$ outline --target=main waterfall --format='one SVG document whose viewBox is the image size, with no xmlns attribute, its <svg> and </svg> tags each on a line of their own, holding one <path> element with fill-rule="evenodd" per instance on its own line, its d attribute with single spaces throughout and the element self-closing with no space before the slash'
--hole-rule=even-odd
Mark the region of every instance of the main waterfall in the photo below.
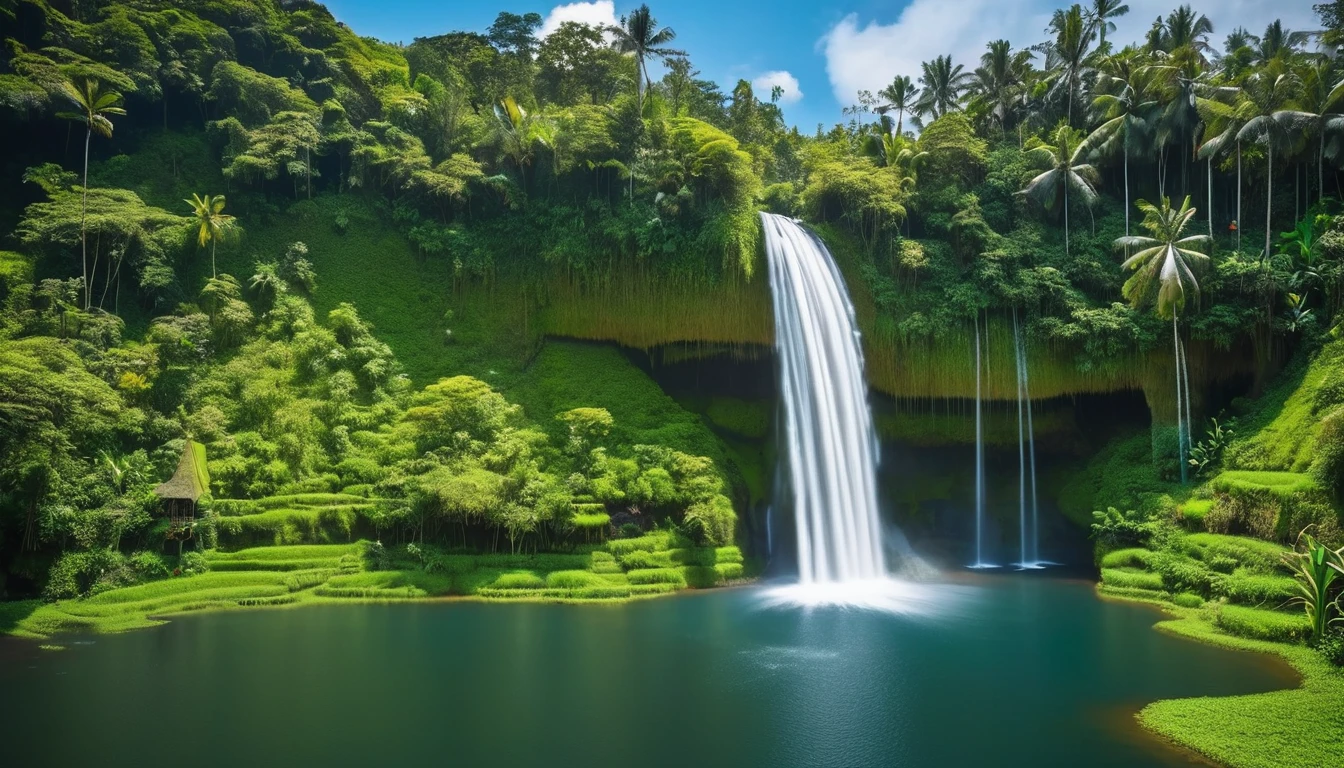
<svg viewBox="0 0 1344 768">
<path fill-rule="evenodd" d="M 762 212 L 770 275 L 785 422 L 785 451 L 794 498 L 800 580 L 805 585 L 880 580 L 887 576 L 878 512 L 876 485 L 877 442 L 867 395 L 860 338 L 853 309 L 840 272 L 823 243 L 790 218 Z"/>
</svg>

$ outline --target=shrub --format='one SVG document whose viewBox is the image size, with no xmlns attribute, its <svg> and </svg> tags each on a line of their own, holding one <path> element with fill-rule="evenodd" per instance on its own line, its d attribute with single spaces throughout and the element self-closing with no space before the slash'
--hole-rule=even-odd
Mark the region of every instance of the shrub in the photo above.
<svg viewBox="0 0 1344 768">
<path fill-rule="evenodd" d="M 671 565 L 667 552 L 660 552 L 661 557 L 657 557 L 652 553 L 642 550 L 636 550 L 620 557 L 620 564 L 627 570 L 647 569 L 667 567 Z"/>
<path fill-rule="evenodd" d="M 1316 644 L 1316 648 L 1328 661 L 1336 666 L 1344 666 L 1344 631 L 1335 630 L 1328 633 Z"/>
<path fill-rule="evenodd" d="M 1159 574 L 1126 568 L 1105 568 L 1101 570 L 1102 582 L 1108 587 L 1113 587 L 1123 589 L 1140 589 L 1152 591 L 1162 591 L 1164 582 Z"/>
<path fill-rule="evenodd" d="M 188 551 L 182 555 L 179 563 L 179 567 L 184 575 L 190 575 L 206 573 L 210 568 L 209 564 L 206 558 L 202 553 L 195 551 Z"/>
<path fill-rule="evenodd" d="M 715 563 L 723 564 L 742 563 L 744 559 L 739 547 L 735 546 L 718 547 L 715 551 Z"/>
<path fill-rule="evenodd" d="M 1101 567 L 1106 568 L 1133 568 L 1142 569 L 1148 567 L 1154 553 L 1144 548 L 1126 548 L 1107 553 L 1101 560 Z"/>
<path fill-rule="evenodd" d="M 1198 595 L 1191 593 L 1179 593 L 1171 597 L 1169 601 L 1178 606 L 1188 608 L 1198 608 L 1204 605 L 1204 599 Z"/>
<path fill-rule="evenodd" d="M 722 576 L 715 568 L 703 566 L 683 566 L 682 572 L 689 587 L 698 589 L 715 587 L 722 583 Z"/>
<path fill-rule="evenodd" d="M 1224 605 L 1218 609 L 1214 623 L 1221 629 L 1231 634 L 1256 639 L 1280 642 L 1297 642 L 1305 639 L 1311 634 L 1311 626 L 1306 617 L 1300 614 L 1290 614 L 1276 611 L 1230 605 Z"/>
<path fill-rule="evenodd" d="M 142 551 L 129 556 L 127 563 L 141 580 L 149 580 L 167 577 L 171 575 L 171 571 L 161 557 L 157 553 Z"/>
<path fill-rule="evenodd" d="M 680 569 L 672 568 L 654 568 L 656 569 L 637 570 L 629 573 L 630 584 L 652 584 L 656 583 L 673 584 L 679 586 L 686 586 L 688 581 Z"/>
</svg>

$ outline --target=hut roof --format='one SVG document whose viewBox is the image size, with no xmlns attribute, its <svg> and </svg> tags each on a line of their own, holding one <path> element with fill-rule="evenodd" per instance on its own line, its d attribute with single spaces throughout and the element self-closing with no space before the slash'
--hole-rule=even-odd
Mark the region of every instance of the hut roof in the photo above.
<svg viewBox="0 0 1344 768">
<path fill-rule="evenodd" d="M 155 488 L 155 494 L 164 499 L 188 499 L 194 502 L 202 495 L 208 492 L 209 484 L 209 476 L 207 468 L 205 447 L 201 444 L 188 440 L 185 445 L 176 470 L 170 479 Z"/>
</svg>

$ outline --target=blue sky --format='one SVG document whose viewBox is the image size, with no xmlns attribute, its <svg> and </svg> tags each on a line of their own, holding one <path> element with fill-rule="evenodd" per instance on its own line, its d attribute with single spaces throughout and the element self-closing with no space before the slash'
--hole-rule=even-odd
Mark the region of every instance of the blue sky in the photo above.
<svg viewBox="0 0 1344 768">
<path fill-rule="evenodd" d="M 919 75 L 919 62 L 947 53 L 971 70 L 988 41 L 1005 36 L 1018 48 L 1045 40 L 1044 29 L 1053 9 L 1067 4 L 1060 0 L 776 0 L 768 3 L 731 0 L 654 0 L 650 5 L 660 24 L 673 27 L 679 35 L 675 45 L 687 51 L 697 69 L 729 91 L 740 77 L 759 82 L 758 96 L 768 98 L 770 83 L 786 86 L 785 117 L 805 131 L 842 120 L 841 110 L 860 88 L 877 91 L 897 74 Z M 596 22 L 617 17 L 638 5 L 628 0 L 599 0 L 574 3 L 521 0 L 324 0 L 330 11 L 360 34 L 408 43 L 414 38 L 456 30 L 485 31 L 500 11 L 539 13 L 553 25 L 564 19 Z M 1312 0 L 1186 0 L 1211 18 L 1215 29 L 1214 42 L 1219 48 L 1226 33 L 1240 25 L 1257 34 L 1278 17 L 1292 30 L 1315 29 Z M 1113 40 L 1139 40 L 1157 16 L 1164 15 L 1184 0 L 1127 0 L 1132 12 L 1120 19 Z"/>
</svg>

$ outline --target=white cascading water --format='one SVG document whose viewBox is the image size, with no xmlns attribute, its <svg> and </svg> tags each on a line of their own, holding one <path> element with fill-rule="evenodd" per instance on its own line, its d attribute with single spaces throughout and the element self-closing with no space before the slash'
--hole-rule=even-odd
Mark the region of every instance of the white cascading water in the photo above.
<svg viewBox="0 0 1344 768">
<path fill-rule="evenodd" d="M 876 481 L 877 441 L 868 400 L 861 345 L 854 312 L 839 271 L 823 243 L 793 219 L 762 212 L 773 302 L 785 427 L 785 447 L 795 506 L 800 580 L 803 585 L 881 580 L 887 576 L 878 511 Z"/>
</svg>

